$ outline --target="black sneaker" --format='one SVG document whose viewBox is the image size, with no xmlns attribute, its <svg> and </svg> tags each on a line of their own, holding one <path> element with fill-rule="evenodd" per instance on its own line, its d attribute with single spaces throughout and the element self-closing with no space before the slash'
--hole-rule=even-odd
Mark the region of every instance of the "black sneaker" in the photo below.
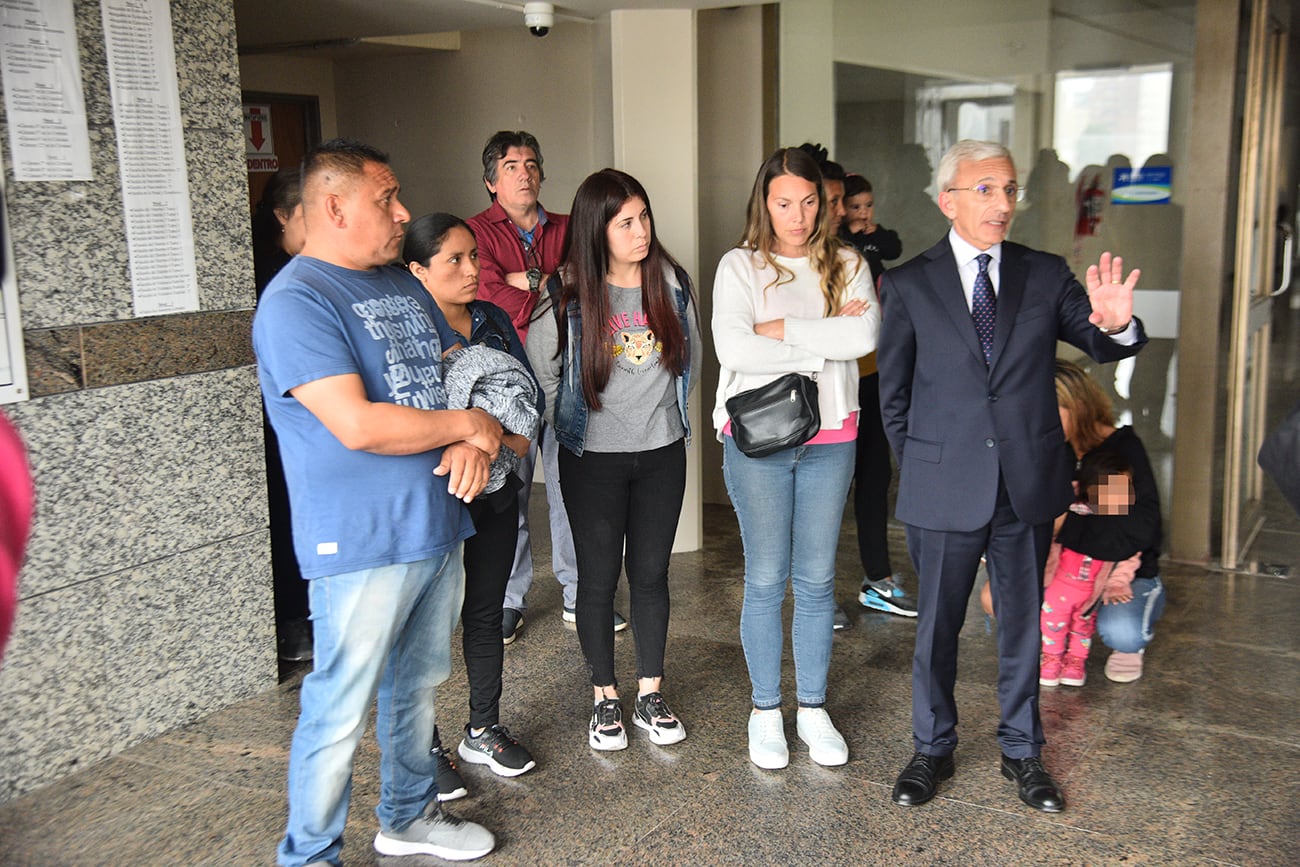
<svg viewBox="0 0 1300 867">
<path fill-rule="evenodd" d="M 627 746 L 626 732 L 622 720 L 621 704 L 618 698 L 601 700 L 594 704 L 592 716 L 589 727 L 589 743 L 592 748 L 604 751 L 624 750 Z"/>
<path fill-rule="evenodd" d="M 503 644 L 508 645 L 515 641 L 518 636 L 519 629 L 524 625 L 524 617 L 522 612 L 516 609 L 510 608 L 504 608 L 503 613 L 502 624 Z"/>
<path fill-rule="evenodd" d="M 435 756 L 437 766 L 436 770 L 437 800 L 443 802 L 454 800 L 465 797 L 468 793 L 465 784 L 451 755 L 450 751 L 442 746 L 436 726 L 431 753 Z"/>
<path fill-rule="evenodd" d="M 659 691 L 636 697 L 634 709 L 634 724 L 647 731 L 652 742 L 658 745 L 667 745 L 677 743 L 685 739 L 686 733 L 684 726 L 668 707 Z"/>
<path fill-rule="evenodd" d="M 312 622 L 308 619 L 292 619 L 277 622 L 277 646 L 279 659 L 286 662 L 306 662 L 313 660 L 313 631 Z"/>
<path fill-rule="evenodd" d="M 619 632 L 625 630 L 628 626 L 628 622 L 619 612 L 615 611 L 613 615 L 613 632 Z M 567 624 L 576 624 L 576 607 L 563 606 L 562 619 Z"/>
<path fill-rule="evenodd" d="M 497 775 L 508 777 L 521 775 L 534 767 L 535 762 L 529 751 L 513 738 L 506 727 L 496 724 L 483 730 L 479 737 L 473 737 L 468 726 L 458 749 L 459 756 L 468 763 L 487 765 Z"/>
</svg>

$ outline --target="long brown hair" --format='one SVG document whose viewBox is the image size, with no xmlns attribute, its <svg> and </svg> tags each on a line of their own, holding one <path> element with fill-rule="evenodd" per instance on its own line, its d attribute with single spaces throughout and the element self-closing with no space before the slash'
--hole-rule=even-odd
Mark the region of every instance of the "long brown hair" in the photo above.
<svg viewBox="0 0 1300 867">
<path fill-rule="evenodd" d="M 840 241 L 830 230 L 830 219 L 822 175 L 815 160 L 800 148 L 780 148 L 767 158 L 758 171 L 748 204 L 745 230 L 738 246 L 749 249 L 755 255 L 761 256 L 767 266 L 776 272 L 777 278 L 764 289 L 779 286 L 794 279 L 794 274 L 776 260 L 772 251 L 775 236 L 766 202 L 772 180 L 783 175 L 791 175 L 812 182 L 818 191 L 818 212 L 817 223 L 808 243 L 809 262 L 820 277 L 821 290 L 825 299 L 825 316 L 837 315 L 845 300 L 844 295 L 848 283 L 856 273 L 848 274 L 844 261 L 839 257 Z"/>
<path fill-rule="evenodd" d="M 648 251 L 641 263 L 641 300 L 649 325 L 663 345 L 661 358 L 673 375 L 680 376 L 686 366 L 689 352 L 673 290 L 664 277 L 666 268 L 679 269 L 678 263 L 659 242 L 649 198 L 643 186 L 629 174 L 609 167 L 587 177 L 578 188 L 572 205 L 562 255 L 557 354 L 565 353 L 568 336 L 563 313 L 576 300 L 586 325 L 581 334 L 581 376 L 584 401 L 593 412 L 601 409 L 600 395 L 609 382 L 614 360 L 602 326 L 611 315 L 606 276 L 609 270 L 608 225 L 627 201 L 639 197 L 645 204 L 651 230 Z M 689 284 L 682 291 L 690 292 Z"/>
<path fill-rule="evenodd" d="M 1115 424 L 1114 410 L 1109 398 L 1083 368 L 1069 361 L 1057 359 L 1055 365 L 1055 389 L 1059 406 L 1069 412 L 1073 430 L 1070 442 L 1077 454 L 1086 454 L 1102 443 L 1109 435 L 1108 429 L 1113 429 Z"/>
</svg>

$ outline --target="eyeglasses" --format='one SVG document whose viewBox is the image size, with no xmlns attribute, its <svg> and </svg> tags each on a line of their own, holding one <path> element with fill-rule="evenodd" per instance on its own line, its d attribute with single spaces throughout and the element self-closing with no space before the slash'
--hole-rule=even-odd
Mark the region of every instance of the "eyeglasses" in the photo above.
<svg viewBox="0 0 1300 867">
<path fill-rule="evenodd" d="M 975 192 L 980 199 L 985 201 L 992 200 L 998 192 L 1005 194 L 1008 199 L 1018 202 L 1025 201 L 1026 188 L 1013 183 L 1002 187 L 986 184 L 979 184 L 965 188 L 947 188 L 945 192 L 968 191 Z"/>
</svg>

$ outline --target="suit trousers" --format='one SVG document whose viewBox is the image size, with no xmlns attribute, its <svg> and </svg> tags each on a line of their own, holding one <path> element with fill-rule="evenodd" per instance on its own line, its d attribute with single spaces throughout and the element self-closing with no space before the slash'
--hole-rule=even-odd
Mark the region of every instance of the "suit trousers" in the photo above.
<svg viewBox="0 0 1300 867">
<path fill-rule="evenodd" d="M 952 753 L 957 744 L 957 711 L 954 697 L 959 634 L 966 616 L 981 555 L 986 553 L 997 619 L 999 670 L 997 691 L 1001 714 L 998 737 L 1003 753 L 1014 760 L 1039 755 L 1044 739 L 1039 712 L 1039 654 L 1041 637 L 1039 619 L 1043 590 L 1042 576 L 1050 544 L 1051 524 L 1026 524 L 1016 516 L 1001 478 L 993 516 L 988 524 L 970 532 L 940 531 L 907 525 L 908 548 L 919 576 L 917 637 L 913 665 L 913 730 L 915 751 L 941 757 Z"/>
</svg>

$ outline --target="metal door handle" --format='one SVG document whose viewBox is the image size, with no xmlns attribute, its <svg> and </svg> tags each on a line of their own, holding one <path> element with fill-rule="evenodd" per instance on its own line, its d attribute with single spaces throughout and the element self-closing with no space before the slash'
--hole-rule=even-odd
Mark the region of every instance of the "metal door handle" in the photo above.
<svg viewBox="0 0 1300 867">
<path fill-rule="evenodd" d="M 1271 293 L 1271 297 L 1276 297 L 1284 293 L 1290 288 L 1292 277 L 1294 234 L 1289 225 L 1280 222 L 1278 228 L 1283 237 L 1282 265 L 1283 269 L 1280 283 L 1276 291 Z"/>
</svg>

